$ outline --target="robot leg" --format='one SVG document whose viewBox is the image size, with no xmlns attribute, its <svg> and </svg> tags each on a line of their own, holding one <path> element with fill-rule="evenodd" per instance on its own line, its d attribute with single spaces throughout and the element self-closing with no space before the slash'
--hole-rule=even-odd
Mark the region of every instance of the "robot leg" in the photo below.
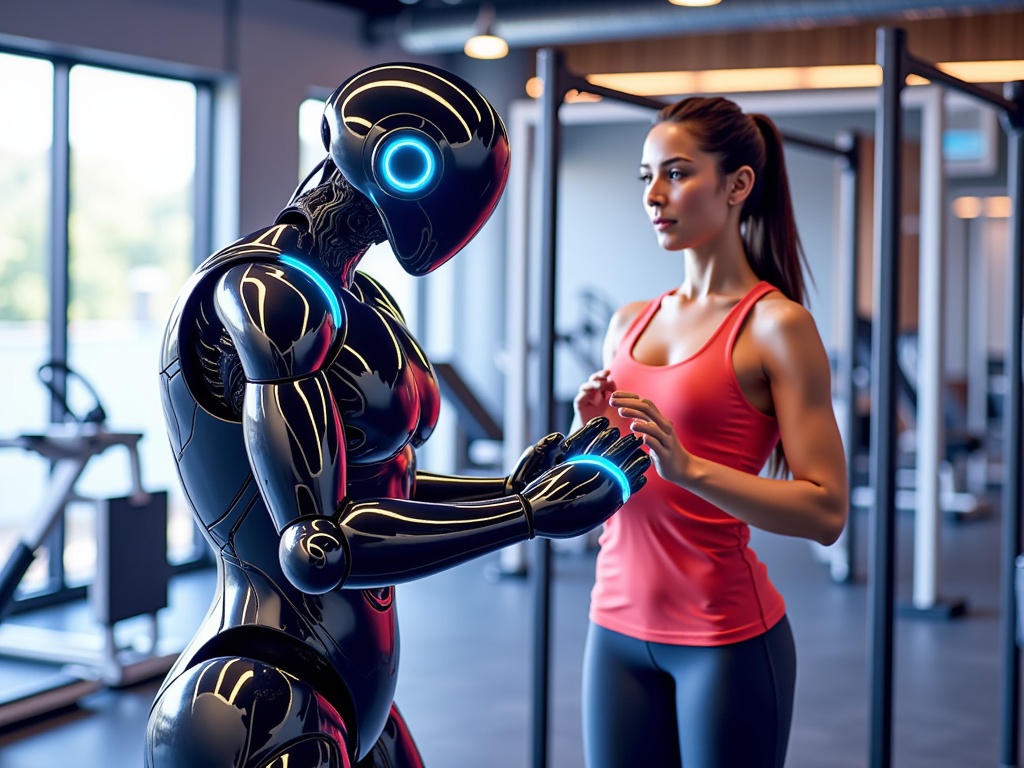
<svg viewBox="0 0 1024 768">
<path fill-rule="evenodd" d="M 351 768 L 348 727 L 335 708 L 309 684 L 269 664 L 245 658 L 218 657 L 204 662 L 188 669 L 160 692 L 151 710 L 146 735 L 146 767 L 153 768 L 281 768 L 291 765 L 306 768 Z"/>
</svg>

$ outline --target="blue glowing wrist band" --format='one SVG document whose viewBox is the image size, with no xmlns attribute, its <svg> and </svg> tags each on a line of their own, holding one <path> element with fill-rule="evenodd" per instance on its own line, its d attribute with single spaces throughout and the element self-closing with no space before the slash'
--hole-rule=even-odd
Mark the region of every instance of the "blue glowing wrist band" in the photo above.
<svg viewBox="0 0 1024 768">
<path fill-rule="evenodd" d="M 630 485 L 626 476 L 622 469 L 604 457 L 585 455 L 571 457 L 565 463 L 591 464 L 596 466 L 611 473 L 621 486 L 623 497 L 623 503 L 628 500 L 631 494 L 630 489 Z"/>
</svg>

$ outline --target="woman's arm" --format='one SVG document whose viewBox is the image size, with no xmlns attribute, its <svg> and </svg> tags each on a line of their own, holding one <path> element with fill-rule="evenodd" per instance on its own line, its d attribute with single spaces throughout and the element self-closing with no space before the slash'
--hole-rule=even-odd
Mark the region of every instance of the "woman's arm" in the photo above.
<svg viewBox="0 0 1024 768">
<path fill-rule="evenodd" d="M 770 532 L 812 539 L 823 544 L 833 543 L 844 528 L 848 511 L 848 492 L 844 451 L 831 404 L 830 367 L 812 317 L 802 306 L 788 301 L 764 302 L 764 309 L 750 328 L 762 357 L 762 365 L 769 384 L 782 444 L 793 479 L 778 479 L 755 476 L 690 454 L 680 443 L 669 420 L 662 415 L 656 405 L 632 393 L 614 392 L 610 401 L 623 417 L 634 419 L 632 430 L 646 441 L 659 474 L 749 524 Z"/>
</svg>

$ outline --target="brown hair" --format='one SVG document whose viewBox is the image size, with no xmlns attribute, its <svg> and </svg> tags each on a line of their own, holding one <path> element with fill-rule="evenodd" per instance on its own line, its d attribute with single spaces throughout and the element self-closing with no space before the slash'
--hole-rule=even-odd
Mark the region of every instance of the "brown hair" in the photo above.
<svg viewBox="0 0 1024 768">
<path fill-rule="evenodd" d="M 754 186 L 741 211 L 741 229 L 748 261 L 757 276 L 773 285 L 794 302 L 805 304 L 804 272 L 806 261 L 795 222 L 780 133 L 772 120 L 764 114 L 745 114 L 735 102 L 721 97 L 689 97 L 661 109 L 654 118 L 655 123 L 668 122 L 685 123 L 703 151 L 718 156 L 721 177 L 747 165 L 753 169 L 755 177 Z"/>
<path fill-rule="evenodd" d="M 806 259 L 796 226 L 785 163 L 781 135 L 773 121 L 764 114 L 745 114 L 736 103 L 721 97 L 690 97 L 660 109 L 655 118 L 654 123 L 668 122 L 685 123 L 703 151 L 717 156 L 721 178 L 745 165 L 752 167 L 755 178 L 754 186 L 741 211 L 741 232 L 748 261 L 758 277 L 774 286 L 790 299 L 803 305 L 805 297 L 804 274 Z M 774 477 L 789 473 L 781 442 L 769 460 L 768 469 Z"/>
</svg>

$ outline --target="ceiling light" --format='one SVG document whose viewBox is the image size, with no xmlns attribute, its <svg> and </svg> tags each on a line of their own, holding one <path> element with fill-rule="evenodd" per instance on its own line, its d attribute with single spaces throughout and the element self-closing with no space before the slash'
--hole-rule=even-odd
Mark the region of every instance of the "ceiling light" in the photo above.
<svg viewBox="0 0 1024 768">
<path fill-rule="evenodd" d="M 962 196 L 954 199 L 952 205 L 953 214 L 962 219 L 975 219 L 983 216 L 989 218 L 1009 218 L 1012 211 L 1011 199 L 1007 196 L 989 196 L 985 197 L 969 196 Z"/>
<path fill-rule="evenodd" d="M 1011 200 L 1009 196 L 992 196 L 984 198 L 984 212 L 987 217 L 992 218 L 1009 218 L 1012 210 Z"/>
<path fill-rule="evenodd" d="M 489 34 L 482 34 L 474 36 L 467 41 L 464 47 L 464 53 L 470 57 L 480 59 L 499 59 L 507 55 L 509 50 L 507 43 L 500 37 Z"/>
<path fill-rule="evenodd" d="M 962 196 L 955 199 L 952 206 L 954 215 L 962 219 L 970 219 L 977 218 L 981 215 L 983 207 L 982 200 L 975 196 Z"/>
<path fill-rule="evenodd" d="M 690 7 L 705 7 L 715 5 L 721 2 L 721 0 L 669 0 L 670 3 L 677 6 Z"/>
<path fill-rule="evenodd" d="M 589 75 L 587 80 L 597 85 L 645 96 L 696 93 L 720 93 L 878 86 L 882 79 L 881 68 L 876 65 L 720 69 L 692 71 L 613 73 Z"/>
<path fill-rule="evenodd" d="M 478 13 L 475 25 L 475 34 L 466 41 L 463 52 L 470 57 L 480 59 L 497 59 L 502 58 L 508 54 L 509 48 L 507 42 L 500 37 L 495 35 L 492 28 L 495 16 L 494 9 L 487 5 L 482 5 Z"/>
</svg>

